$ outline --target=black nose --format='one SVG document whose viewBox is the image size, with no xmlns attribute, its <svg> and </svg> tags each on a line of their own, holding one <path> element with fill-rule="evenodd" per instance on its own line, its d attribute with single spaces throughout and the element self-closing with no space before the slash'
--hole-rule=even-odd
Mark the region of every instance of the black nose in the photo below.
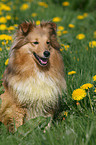
<svg viewBox="0 0 96 145">
<path fill-rule="evenodd" d="M 50 55 L 50 52 L 48 51 L 44 51 L 44 53 L 43 53 L 46 58 L 47 56 L 47 59 Z"/>
</svg>

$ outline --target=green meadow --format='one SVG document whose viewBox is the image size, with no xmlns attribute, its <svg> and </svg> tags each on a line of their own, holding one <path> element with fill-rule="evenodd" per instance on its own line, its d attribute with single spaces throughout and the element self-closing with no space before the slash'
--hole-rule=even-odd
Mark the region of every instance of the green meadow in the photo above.
<svg viewBox="0 0 96 145">
<path fill-rule="evenodd" d="M 27 0 L 1 0 L 0 3 L 0 94 L 4 93 L 4 89 L 2 85 L 2 80 L 4 71 L 8 64 L 9 56 L 10 49 L 12 44 L 14 34 L 19 24 L 26 20 L 34 20 L 38 26 L 42 20 L 55 22 L 57 25 L 57 34 L 58 40 L 61 46 L 60 50 L 64 61 L 65 69 L 65 77 L 67 85 L 67 93 L 62 95 L 62 101 L 61 112 L 57 119 L 52 123 L 50 128 L 48 128 L 44 133 L 44 129 L 50 120 L 50 118 L 39 117 L 29 121 L 25 124 L 19 127 L 17 131 L 13 134 L 8 132 L 5 126 L 0 122 L 0 145 L 53 145 L 96 145 L 96 9 L 96 0 L 70 0 L 66 1 L 62 0 Z"/>
</svg>

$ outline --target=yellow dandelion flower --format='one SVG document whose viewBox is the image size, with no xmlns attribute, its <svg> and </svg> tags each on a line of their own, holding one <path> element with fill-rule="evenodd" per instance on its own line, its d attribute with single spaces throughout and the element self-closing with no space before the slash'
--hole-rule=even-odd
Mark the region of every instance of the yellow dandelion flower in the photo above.
<svg viewBox="0 0 96 145">
<path fill-rule="evenodd" d="M 68 27 L 70 28 L 74 28 L 76 26 L 73 24 L 69 24 Z"/>
<path fill-rule="evenodd" d="M 0 40 L 11 40 L 12 42 L 12 36 L 7 35 L 5 34 L 1 34 L 0 36 Z"/>
<path fill-rule="evenodd" d="M 68 113 L 68 111 L 67 113 L 65 110 L 64 114 L 67 118 Z"/>
<path fill-rule="evenodd" d="M 25 3 L 21 5 L 23 6 L 20 7 L 20 10 L 24 10 L 23 11 L 29 8 L 29 5 Z"/>
<path fill-rule="evenodd" d="M 76 40 L 77 39 L 81 40 L 85 38 L 85 35 L 83 34 L 79 34 L 76 36 Z"/>
<path fill-rule="evenodd" d="M 61 31 L 57 31 L 57 35 L 60 36 L 62 35 L 62 32 Z"/>
<path fill-rule="evenodd" d="M 38 2 L 39 7 L 40 6 L 42 6 L 46 8 L 49 6 L 44 2 Z"/>
<path fill-rule="evenodd" d="M 62 26 L 58 26 L 57 29 L 59 31 L 63 31 L 64 29 L 64 27 Z"/>
<path fill-rule="evenodd" d="M 69 6 L 71 4 L 67 1 L 66 1 L 61 4 L 64 6 Z"/>
<path fill-rule="evenodd" d="M 84 16 L 83 15 L 79 15 L 78 14 L 77 19 L 81 19 L 79 20 L 84 19 Z"/>
<path fill-rule="evenodd" d="M 60 51 L 63 51 L 64 49 L 65 48 L 60 48 Z"/>
<path fill-rule="evenodd" d="M 7 28 L 8 27 L 4 24 L 1 24 L 0 26 L 0 30 L 6 30 Z"/>
<path fill-rule="evenodd" d="M 64 47 L 64 44 L 62 44 L 60 45 Z"/>
<path fill-rule="evenodd" d="M 18 27 L 18 24 L 14 24 L 14 27 Z"/>
<path fill-rule="evenodd" d="M 0 51 L 2 51 L 2 48 L 0 46 Z"/>
<path fill-rule="evenodd" d="M 66 34 L 69 32 L 66 30 L 61 33 Z"/>
<path fill-rule="evenodd" d="M 7 39 L 6 44 L 8 44 L 8 40 Z"/>
<path fill-rule="evenodd" d="M 88 13 L 84 13 L 83 16 L 86 17 L 88 16 Z"/>
<path fill-rule="evenodd" d="M 59 17 L 54 17 L 52 21 L 55 22 L 60 22 L 61 20 L 61 18 Z"/>
<path fill-rule="evenodd" d="M 69 46 L 70 45 L 66 45 L 62 44 L 60 45 L 64 47 L 63 49 L 62 47 L 61 50 L 61 51 L 65 49 L 64 48 L 65 48 L 66 52 L 68 50 Z"/>
<path fill-rule="evenodd" d="M 6 29 L 8 30 L 14 30 L 15 29 L 14 26 L 11 26 Z"/>
<path fill-rule="evenodd" d="M 40 21 L 38 19 L 36 22 L 36 25 L 40 25 Z"/>
<path fill-rule="evenodd" d="M 31 13 L 33 14 L 30 16 L 35 17 L 37 16 L 37 13 Z"/>
<path fill-rule="evenodd" d="M 68 75 L 71 75 L 76 74 L 76 71 L 72 71 L 68 72 Z"/>
<path fill-rule="evenodd" d="M 8 65 L 9 59 L 8 59 L 5 61 L 5 65 Z"/>
<path fill-rule="evenodd" d="M 64 45 L 65 50 L 67 51 L 69 47 L 69 45 Z"/>
<path fill-rule="evenodd" d="M 8 40 L 3 42 L 2 41 L 2 45 L 7 45 L 8 44 Z"/>
<path fill-rule="evenodd" d="M 5 48 L 8 50 L 10 50 L 10 47 Z"/>
<path fill-rule="evenodd" d="M 9 15 L 7 15 L 6 18 L 7 20 L 11 20 L 13 18 Z"/>
<path fill-rule="evenodd" d="M 2 42 L 2 45 L 6 45 L 6 43 L 4 42 Z"/>
<path fill-rule="evenodd" d="M 96 47 L 96 41 L 93 41 L 89 42 L 89 47 L 92 48 Z"/>
<path fill-rule="evenodd" d="M 8 20 L 4 17 L 0 17 L 0 23 L 6 23 L 7 21 Z"/>
<path fill-rule="evenodd" d="M 93 81 L 96 81 L 96 75 L 94 76 L 93 77 Z"/>
<path fill-rule="evenodd" d="M 0 3 L 0 10 L 10 11 L 11 9 L 11 8 L 3 3 Z"/>
<path fill-rule="evenodd" d="M 86 89 L 91 88 L 93 87 L 93 84 L 87 83 L 83 85 L 79 88 L 84 89 L 88 90 Z"/>
<path fill-rule="evenodd" d="M 6 6 L 5 10 L 7 11 L 11 11 L 11 8 L 8 6 Z"/>
<path fill-rule="evenodd" d="M 78 101 L 84 99 L 82 98 L 86 97 L 86 91 L 80 88 L 75 90 L 74 90 L 72 94 L 72 97 L 73 99 Z"/>
<path fill-rule="evenodd" d="M 96 94 L 96 87 L 94 91 Z"/>
</svg>

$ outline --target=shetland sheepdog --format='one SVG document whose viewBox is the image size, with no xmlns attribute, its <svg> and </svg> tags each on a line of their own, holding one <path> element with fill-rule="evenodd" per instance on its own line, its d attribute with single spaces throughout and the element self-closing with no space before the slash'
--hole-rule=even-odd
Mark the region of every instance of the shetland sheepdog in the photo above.
<svg viewBox="0 0 96 145">
<path fill-rule="evenodd" d="M 3 83 L 5 90 L 4 95 L 3 93 L 0 97 L 2 102 L 1 104 L 0 111 L 0 121 L 5 124 L 9 126 L 9 130 L 13 128 L 14 126 L 14 122 L 15 120 L 15 124 L 16 128 L 17 128 L 24 123 L 24 120 L 28 120 L 39 116 L 43 116 L 45 117 L 49 116 L 54 117 L 55 113 L 58 110 L 59 106 L 59 100 L 61 96 L 62 98 L 62 91 L 66 91 L 66 82 L 64 76 L 64 66 L 61 54 L 60 53 L 60 46 L 57 40 L 56 33 L 56 24 L 52 22 L 41 22 L 41 24 L 37 26 L 36 27 L 35 22 L 28 21 L 30 22 L 26 21 L 19 25 L 19 26 L 16 33 L 13 44 L 11 48 L 9 62 L 7 67 L 4 73 L 3 82 Z"/>
</svg>

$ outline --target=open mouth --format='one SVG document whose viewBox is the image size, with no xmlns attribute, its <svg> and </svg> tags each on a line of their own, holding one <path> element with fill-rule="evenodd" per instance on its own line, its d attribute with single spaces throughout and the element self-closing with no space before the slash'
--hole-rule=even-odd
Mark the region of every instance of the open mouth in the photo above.
<svg viewBox="0 0 96 145">
<path fill-rule="evenodd" d="M 48 58 L 38 56 L 35 52 L 33 54 L 38 62 L 39 62 L 40 65 L 45 66 L 48 64 Z"/>
</svg>

